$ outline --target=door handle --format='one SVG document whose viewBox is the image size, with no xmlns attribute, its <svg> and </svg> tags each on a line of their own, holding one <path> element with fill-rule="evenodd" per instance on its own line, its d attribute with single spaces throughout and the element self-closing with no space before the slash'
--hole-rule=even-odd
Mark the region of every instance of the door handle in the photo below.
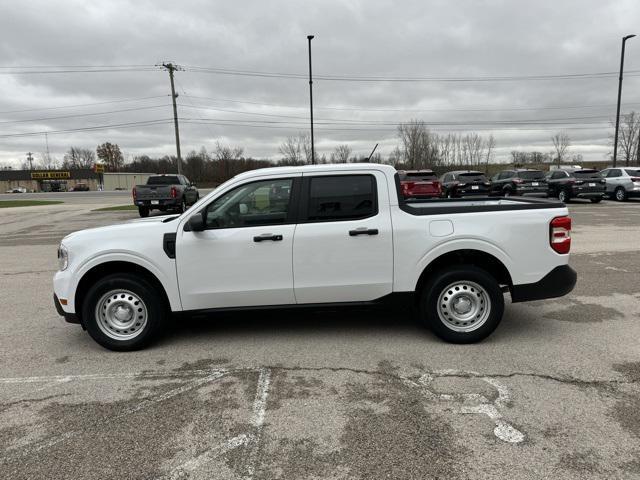
<svg viewBox="0 0 640 480">
<path fill-rule="evenodd" d="M 282 241 L 284 236 L 280 235 L 267 234 L 263 234 L 259 236 L 254 236 L 253 239 L 254 242 L 271 241 Z"/>
<path fill-rule="evenodd" d="M 369 229 L 365 227 L 366 228 L 359 228 L 354 230 L 350 230 L 349 232 L 349 236 L 368 235 L 376 235 L 379 233 L 378 229 Z"/>
</svg>

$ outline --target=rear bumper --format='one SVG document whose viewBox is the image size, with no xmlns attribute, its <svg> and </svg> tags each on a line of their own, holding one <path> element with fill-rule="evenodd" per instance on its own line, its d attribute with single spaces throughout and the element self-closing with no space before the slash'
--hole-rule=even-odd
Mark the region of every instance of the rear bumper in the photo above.
<svg viewBox="0 0 640 480">
<path fill-rule="evenodd" d="M 571 292 L 575 286 L 577 279 L 577 273 L 568 264 L 556 267 L 552 270 L 539 281 L 534 283 L 517 285 L 511 286 L 512 303 L 560 297 Z"/>
<path fill-rule="evenodd" d="M 69 323 L 77 324 L 81 323 L 79 317 L 74 313 L 69 313 L 64 311 L 62 307 L 56 294 L 53 294 L 54 304 L 57 312 L 60 316 L 64 317 L 64 320 Z"/>
<path fill-rule="evenodd" d="M 533 191 L 529 190 L 516 190 L 516 194 L 525 197 L 533 197 L 544 198 L 548 198 L 548 191 L 546 190 Z"/>
<path fill-rule="evenodd" d="M 176 207 L 180 205 L 181 199 L 175 198 L 177 199 L 170 199 L 146 200 L 137 200 L 133 203 L 139 207 L 157 208 L 162 207 Z M 151 203 L 153 202 L 159 202 L 157 203 Z"/>
<path fill-rule="evenodd" d="M 605 197 L 605 193 L 606 192 L 603 191 L 599 192 L 584 192 L 574 193 L 572 196 L 576 198 L 589 198 L 587 199 L 596 198 L 603 198 Z"/>
</svg>

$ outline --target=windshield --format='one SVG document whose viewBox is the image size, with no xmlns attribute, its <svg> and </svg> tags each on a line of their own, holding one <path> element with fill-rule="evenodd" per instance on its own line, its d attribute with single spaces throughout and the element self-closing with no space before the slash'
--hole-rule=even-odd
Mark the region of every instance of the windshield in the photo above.
<svg viewBox="0 0 640 480">
<path fill-rule="evenodd" d="M 627 174 L 633 177 L 640 177 L 640 169 L 626 169 L 624 170 L 628 173 Z"/>
<path fill-rule="evenodd" d="M 153 176 L 148 178 L 147 185 L 172 185 L 181 184 L 177 176 Z"/>
<path fill-rule="evenodd" d="M 573 172 L 573 176 L 576 178 L 600 178 L 599 172 L 595 170 L 585 169 Z"/>
<path fill-rule="evenodd" d="M 463 173 L 459 174 L 459 179 L 464 181 L 471 182 L 485 182 L 486 178 L 482 173 L 478 172 L 470 172 L 466 173 Z"/>
<path fill-rule="evenodd" d="M 533 180 L 544 179 L 544 174 L 542 171 L 534 170 L 530 170 L 526 171 L 518 171 L 517 174 L 518 177 L 527 180 Z"/>
</svg>

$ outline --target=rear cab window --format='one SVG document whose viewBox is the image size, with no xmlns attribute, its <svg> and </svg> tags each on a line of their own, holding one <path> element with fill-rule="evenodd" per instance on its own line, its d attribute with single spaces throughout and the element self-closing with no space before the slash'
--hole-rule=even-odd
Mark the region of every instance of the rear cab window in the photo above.
<svg viewBox="0 0 640 480">
<path fill-rule="evenodd" d="M 150 176 L 147 181 L 147 185 L 172 185 L 181 184 L 180 180 L 178 176 Z"/>
<path fill-rule="evenodd" d="M 405 172 L 404 177 L 400 177 L 402 181 L 414 181 L 412 182 L 421 181 L 432 181 L 437 180 L 437 176 L 432 172 Z"/>
<path fill-rule="evenodd" d="M 378 210 L 376 181 L 374 176 L 369 174 L 355 174 L 350 175 L 314 176 L 308 178 L 308 197 L 306 201 L 306 211 L 304 216 L 308 222 L 344 221 L 368 218 L 377 214 Z"/>
</svg>

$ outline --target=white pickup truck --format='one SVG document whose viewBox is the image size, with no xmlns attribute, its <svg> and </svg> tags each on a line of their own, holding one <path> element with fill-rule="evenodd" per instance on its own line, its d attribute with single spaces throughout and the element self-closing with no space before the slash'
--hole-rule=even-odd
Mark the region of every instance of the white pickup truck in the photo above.
<svg viewBox="0 0 640 480">
<path fill-rule="evenodd" d="M 571 223 L 564 203 L 527 198 L 404 200 L 395 168 L 375 163 L 268 168 L 242 173 L 223 184 L 179 216 L 157 217 L 72 233 L 63 239 L 58 251 L 59 269 L 54 278 L 54 300 L 57 310 L 69 323 L 80 323 L 98 343 L 112 350 L 130 350 L 143 347 L 153 339 L 171 313 L 225 310 L 374 304 L 391 301 L 414 302 L 420 319 L 444 340 L 459 343 L 477 342 L 497 328 L 504 311 L 504 292 L 510 292 L 513 303 L 561 296 L 573 290 L 577 273 L 568 265 Z"/>
</svg>

